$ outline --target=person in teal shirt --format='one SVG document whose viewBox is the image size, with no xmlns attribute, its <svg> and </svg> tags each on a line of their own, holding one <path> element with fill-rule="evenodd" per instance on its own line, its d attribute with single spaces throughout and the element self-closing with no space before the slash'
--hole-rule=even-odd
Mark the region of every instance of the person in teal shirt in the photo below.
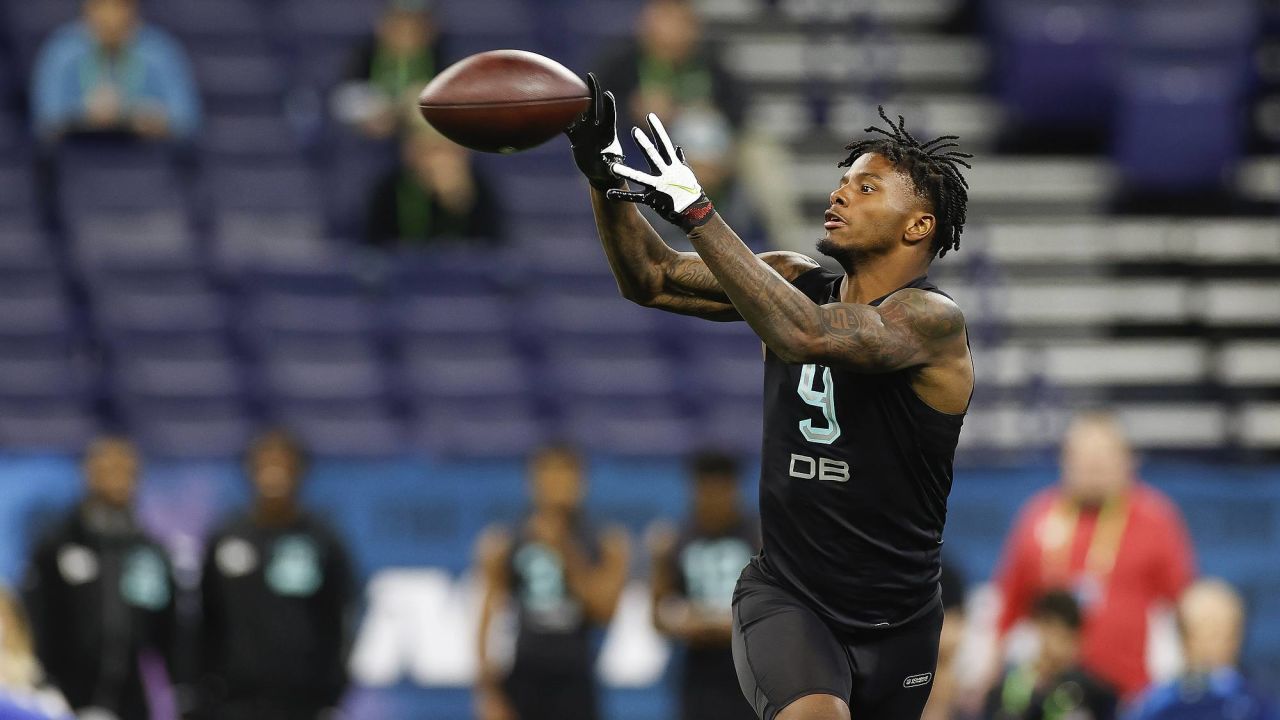
<svg viewBox="0 0 1280 720">
<path fill-rule="evenodd" d="M 45 42 L 38 57 L 32 81 L 32 109 L 34 129 L 39 137 L 52 142 L 68 132 L 130 132 L 146 139 L 188 140 L 199 126 L 200 104 L 190 65 L 182 46 L 168 33 L 142 21 L 137 0 L 84 0 L 81 18 L 56 30 Z"/>
</svg>

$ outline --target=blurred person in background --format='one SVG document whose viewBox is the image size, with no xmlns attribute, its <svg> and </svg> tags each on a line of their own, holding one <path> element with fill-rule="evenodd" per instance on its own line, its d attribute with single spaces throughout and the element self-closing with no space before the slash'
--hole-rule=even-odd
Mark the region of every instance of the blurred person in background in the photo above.
<svg viewBox="0 0 1280 720">
<path fill-rule="evenodd" d="M 1031 617 L 1036 627 L 1039 642 L 1038 653 L 1034 660 L 1009 672 L 989 693 L 985 717 L 991 720 L 1111 720 L 1116 716 L 1117 698 L 1113 689 L 1080 667 L 1081 628 L 1082 624 L 1081 610 L 1073 596 L 1065 591 L 1052 591 L 1036 599 L 1031 609 Z"/>
<path fill-rule="evenodd" d="M 638 124 L 650 111 L 673 122 L 686 110 L 714 110 L 724 115 L 735 129 L 741 127 L 745 110 L 745 99 L 736 79 L 726 71 L 716 51 L 705 43 L 700 19 L 692 3 L 687 0 L 648 0 L 638 17 L 636 37 L 596 64 L 602 84 L 614 90 L 623 110 Z"/>
<path fill-rule="evenodd" d="M 694 457 L 690 464 L 693 488 L 692 513 L 686 527 L 678 533 L 664 523 L 654 524 L 649 533 L 653 622 L 657 630 L 685 648 L 680 675 L 680 719 L 685 720 L 748 720 L 754 717 L 753 709 L 744 699 L 734 667 L 731 646 L 732 627 L 731 600 L 737 579 L 759 547 L 759 530 L 743 512 L 739 486 L 740 467 L 735 457 L 707 451 Z"/>
<path fill-rule="evenodd" d="M 337 707 L 348 684 L 346 662 L 354 623 L 355 583 L 347 550 L 338 534 L 299 505 L 298 494 L 308 465 L 305 451 L 292 436 L 275 429 L 257 439 L 246 454 L 245 469 L 254 489 L 252 506 L 228 519 L 213 533 L 207 546 L 202 579 L 201 678 L 203 715 L 221 720 L 313 720 Z"/>
<path fill-rule="evenodd" d="M 1030 612 L 1033 599 L 1050 590 L 1063 589 L 1074 594 L 1084 615 L 1082 664 L 1128 697 L 1147 686 L 1146 654 L 1150 612 L 1163 606 L 1170 607 L 1194 577 L 1194 557 L 1181 512 L 1163 493 L 1137 480 L 1134 454 L 1117 419 L 1106 413 L 1088 413 L 1073 420 L 1062 445 L 1060 486 L 1040 492 L 1023 507 L 1006 544 L 995 583 L 1004 601 L 996 630 L 1001 638 Z"/>
<path fill-rule="evenodd" d="M 446 241 L 462 239 L 498 242 L 502 236 L 500 201 L 486 178 L 474 167 L 468 150 L 450 141 L 424 123 L 420 122 L 401 139 L 401 164 L 375 184 L 367 212 L 366 237 L 368 244 L 380 247 L 423 247 Z"/>
<path fill-rule="evenodd" d="M 46 683 L 43 671 L 36 657 L 29 624 L 24 611 L 17 599 L 7 588 L 0 587 L 0 720 L 60 720 L 71 717 L 71 712 L 60 692 Z"/>
<path fill-rule="evenodd" d="M 416 98 L 423 88 L 444 66 L 438 29 L 430 13 L 428 0 L 391 0 L 381 17 L 373 35 L 357 49 L 346 80 L 336 97 L 343 107 L 339 116 L 352 124 L 365 136 L 377 140 L 389 139 L 403 128 L 408 107 L 416 117 Z"/>
<path fill-rule="evenodd" d="M 176 634 L 175 589 L 170 562 L 163 548 L 148 536 L 135 520 L 133 505 L 140 463 L 135 445 L 123 437 L 110 436 L 97 439 L 88 448 L 82 461 L 87 493 L 83 500 L 36 545 L 24 582 L 23 599 L 31 620 L 37 655 L 51 681 L 78 713 L 124 720 L 144 720 L 159 716 L 165 703 L 172 703 L 171 672 Z"/>
<path fill-rule="evenodd" d="M 481 537 L 477 553 L 484 590 L 478 636 L 477 713 L 481 720 L 592 720 L 599 717 L 595 664 L 601 632 L 612 619 L 628 574 L 630 546 L 626 532 L 618 527 L 598 532 L 582 508 L 585 487 L 583 460 L 573 448 L 556 444 L 537 451 L 528 463 L 532 508 L 514 531 L 493 528 Z M 489 634 L 498 614 L 510 602 L 514 604 L 516 628 L 514 664 L 505 677 L 489 650 Z"/>
<path fill-rule="evenodd" d="M 1238 666 L 1246 619 L 1244 603 L 1233 588 L 1221 580 L 1204 580 L 1193 584 L 1183 595 L 1178 604 L 1178 624 L 1184 652 L 1185 670 L 1178 679 L 1153 687 L 1143 694 L 1127 717 L 1132 720 L 1279 720 L 1280 712 L 1273 699 L 1263 696 L 1240 673 Z"/>
<path fill-rule="evenodd" d="M 84 0 L 81 19 L 56 30 L 43 46 L 35 67 L 32 88 L 33 125 L 39 137 L 52 141 L 69 132 L 98 133 L 120 133 L 148 139 L 187 140 L 196 132 L 200 117 L 200 104 L 188 57 L 178 41 L 163 30 L 145 23 L 139 15 L 139 0 Z"/>
<path fill-rule="evenodd" d="M 950 720 L 959 713 L 957 693 L 958 657 L 965 631 L 967 619 L 965 606 L 967 595 L 966 581 L 956 564 L 944 558 L 942 565 L 941 586 L 941 596 L 944 613 L 943 626 L 939 644 L 938 662 L 929 699 L 921 719 L 926 720 Z"/>
<path fill-rule="evenodd" d="M 635 38 L 598 61 L 600 85 L 613 89 L 624 114 L 638 124 L 652 111 L 675 129 L 688 114 L 694 124 L 709 116 L 717 115 L 728 123 L 728 137 L 716 142 L 725 146 L 702 154 L 704 163 L 710 164 L 709 157 L 729 171 L 709 174 L 703 186 L 718 205 L 724 200 L 727 217 L 746 240 L 766 239 L 771 247 L 807 252 L 814 242 L 804 227 L 795 183 L 791 179 L 792 158 L 784 146 L 768 134 L 746 125 L 746 95 L 736 77 L 728 70 L 716 47 L 706 41 L 695 4 L 689 0 L 649 0 L 640 13 Z M 741 197 L 730 200 L 724 191 L 706 183 L 718 176 L 730 181 Z M 686 145 L 696 141 L 696 135 L 674 134 Z M 758 230 L 766 237 L 751 236 Z"/>
</svg>

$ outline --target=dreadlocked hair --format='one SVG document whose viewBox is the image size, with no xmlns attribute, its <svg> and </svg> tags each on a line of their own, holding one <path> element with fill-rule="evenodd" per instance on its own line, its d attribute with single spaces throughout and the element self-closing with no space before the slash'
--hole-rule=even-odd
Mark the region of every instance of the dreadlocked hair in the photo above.
<svg viewBox="0 0 1280 720">
<path fill-rule="evenodd" d="M 872 153 L 881 155 L 910 177 L 918 196 L 930 201 L 937 223 L 931 250 L 935 256 L 942 257 L 950 250 L 958 250 L 961 234 L 965 223 L 968 185 L 959 168 L 972 169 L 967 161 L 974 155 L 959 151 L 958 136 L 945 135 L 923 143 L 916 140 L 906 128 L 903 116 L 899 115 L 896 125 L 888 116 L 883 107 L 879 105 L 879 115 L 889 125 L 889 129 L 873 126 L 866 128 L 864 132 L 885 135 L 851 143 L 844 148 L 851 153 L 838 167 L 850 167 L 860 155 Z"/>
</svg>

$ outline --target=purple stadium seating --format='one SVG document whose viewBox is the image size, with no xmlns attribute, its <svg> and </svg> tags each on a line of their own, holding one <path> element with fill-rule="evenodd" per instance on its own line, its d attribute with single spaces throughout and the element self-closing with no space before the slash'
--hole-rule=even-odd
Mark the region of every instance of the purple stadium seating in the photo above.
<svg viewBox="0 0 1280 720">
<path fill-rule="evenodd" d="M 0 403 L 0 447 L 15 449 L 73 454 L 79 453 L 98 432 L 99 423 L 89 408 L 78 402 L 6 402 Z"/>
<path fill-rule="evenodd" d="M 262 51 L 270 48 L 265 4 L 251 0 L 149 0 L 144 7 L 143 15 L 145 19 L 175 34 L 189 51 L 198 53 L 206 50 L 248 52 Z"/>
<path fill-rule="evenodd" d="M 81 4 L 79 0 L 41 0 L 34 2 L 27 0 L 8 0 L 4 3 L 3 30 L 9 36 L 18 60 L 18 76 L 29 77 L 38 51 L 45 38 L 56 28 L 78 17 Z"/>
<path fill-rule="evenodd" d="M 473 400 L 438 400 L 423 407 L 413 422 L 410 431 L 413 446 L 442 457 L 523 457 L 551 437 L 546 424 L 527 400 L 519 399 L 477 401 Z"/>
<path fill-rule="evenodd" d="M 138 403 L 127 412 L 130 431 L 148 456 L 185 459 L 220 458 L 236 458 L 240 456 L 258 428 L 256 422 L 242 409 L 234 405 L 201 403 L 171 404 Z"/>
<path fill-rule="evenodd" d="M 1241 87 L 1232 79 L 1236 70 L 1228 64 L 1215 67 L 1169 66 L 1151 66 L 1134 68 L 1127 73 L 1121 89 L 1119 122 L 1115 129 L 1113 157 L 1118 163 L 1127 186 L 1145 191 L 1188 191 L 1209 186 L 1220 187 L 1242 153 L 1242 120 L 1239 110 Z"/>
<path fill-rule="evenodd" d="M 218 48 L 201 52 L 193 57 L 196 77 L 204 99 L 206 111 L 212 114 L 229 113 L 279 113 L 283 108 L 284 96 L 288 89 L 288 77 L 283 66 L 275 56 L 264 52 L 258 53 L 232 52 Z"/>
<path fill-rule="evenodd" d="M 475 399 L 482 402 L 497 400 L 530 397 L 532 390 L 523 359 L 508 346 L 493 344 L 486 347 L 474 345 L 465 346 L 417 343 L 406 349 L 400 371 L 404 392 L 413 397 L 416 404 L 429 403 L 434 399 Z"/>
<path fill-rule="evenodd" d="M 34 217 L 37 209 L 34 177 L 29 167 L 22 163 L 0 165 L 0 216 L 8 217 L 12 215 Z"/>
<path fill-rule="evenodd" d="M 229 319 L 227 306 L 219 294 L 200 288 L 181 288 L 147 287 L 138 279 L 136 285 L 99 286 L 94 293 L 94 315 L 100 328 L 108 334 L 131 333 L 161 335 L 171 334 L 220 335 L 227 331 Z"/>
<path fill-rule="evenodd" d="M 592 400 L 582 400 L 569 405 L 564 409 L 560 426 L 562 433 L 589 452 L 604 452 L 622 455 L 665 456 L 675 457 L 684 456 L 698 446 L 697 424 L 674 403 L 658 400 L 629 400 L 625 402 Z"/>
<path fill-rule="evenodd" d="M 257 369 L 259 386 L 275 405 L 292 401 L 332 401 L 377 403 L 388 396 L 387 382 L 382 364 L 371 351 L 361 352 L 348 347 L 338 351 L 331 349 L 326 353 L 319 344 L 314 351 L 304 354 L 269 347 Z"/>
<path fill-rule="evenodd" d="M 299 161 L 303 150 L 302 143 L 292 127 L 283 116 L 276 114 L 221 114 L 209 116 L 205 119 L 199 142 L 200 148 L 205 155 L 214 159 L 215 164 L 224 158 L 249 164 L 261 161 L 275 165 L 283 161 Z"/>
<path fill-rule="evenodd" d="M 292 335 L 372 337 L 378 332 L 379 324 L 374 305 L 366 298 L 356 295 L 329 295 L 262 292 L 248 299 L 242 307 L 243 328 L 247 334 L 264 338 L 285 335 Z"/>
<path fill-rule="evenodd" d="M 273 406 L 271 417 L 298 435 L 314 454 L 324 456 L 351 457 L 385 457 L 403 453 L 408 444 L 404 427 L 379 404 L 363 402 L 285 403 Z"/>
<path fill-rule="evenodd" d="M 90 390 L 90 379 L 87 367 L 81 366 L 64 353 L 53 353 L 46 355 L 7 356 L 0 354 L 0 398 L 6 399 L 43 400 L 55 400 L 85 398 Z"/>
<path fill-rule="evenodd" d="M 761 399 L 731 398 L 708 399 L 700 407 L 698 427 L 702 444 L 711 447 L 718 447 L 747 456 L 758 456 L 763 432 L 763 403 Z"/>
<path fill-rule="evenodd" d="M 995 6 L 998 93 L 1014 123 L 1025 126 L 1077 128 L 1097 126 L 1109 121 L 1113 85 L 1112 62 L 1114 58 L 1119 20 L 1115 4 L 1099 0 L 1000 0 Z"/>
<path fill-rule="evenodd" d="M 118 358 L 114 374 L 115 388 L 122 395 L 135 398 L 190 400 L 220 400 L 226 402 L 245 396 L 245 385 L 240 366 L 228 352 L 206 352 L 179 354 L 155 352 L 149 355 L 137 354 Z"/>
<path fill-rule="evenodd" d="M 433 337 L 443 340 L 454 339 L 500 337 L 508 335 L 516 325 L 513 316 L 514 304 L 503 296 L 490 294 L 472 294 L 468 295 L 408 295 L 393 297 L 385 313 L 400 334 L 407 338 L 418 336 Z"/>
</svg>

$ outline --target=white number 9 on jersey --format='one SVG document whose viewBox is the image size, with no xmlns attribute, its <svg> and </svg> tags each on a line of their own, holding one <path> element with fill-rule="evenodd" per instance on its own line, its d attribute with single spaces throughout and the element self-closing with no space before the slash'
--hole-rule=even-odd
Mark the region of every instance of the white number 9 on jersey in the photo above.
<svg viewBox="0 0 1280 720">
<path fill-rule="evenodd" d="M 836 441 L 842 433 L 836 416 L 835 399 L 831 370 L 829 367 L 823 367 L 822 378 L 822 390 L 815 389 L 814 385 L 818 366 L 814 364 L 804 364 L 802 370 L 797 394 L 805 403 L 821 409 L 826 422 L 826 427 L 815 427 L 813 419 L 802 420 L 799 424 L 800 431 L 807 441 L 820 444 L 830 444 Z"/>
</svg>

